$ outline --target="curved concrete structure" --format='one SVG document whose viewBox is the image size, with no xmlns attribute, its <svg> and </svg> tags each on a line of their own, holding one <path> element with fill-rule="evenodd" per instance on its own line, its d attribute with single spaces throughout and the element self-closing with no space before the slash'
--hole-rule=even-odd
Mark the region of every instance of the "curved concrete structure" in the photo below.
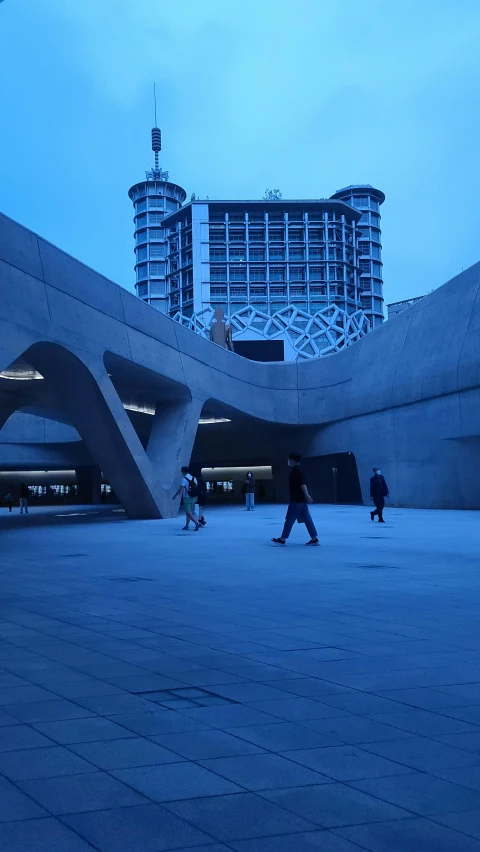
<svg viewBox="0 0 480 852">
<path fill-rule="evenodd" d="M 171 499 L 177 483 L 179 465 L 190 461 L 201 411 L 229 416 L 228 431 L 198 441 L 217 445 L 215 460 L 256 458 L 280 467 L 288 447 L 296 446 L 311 460 L 330 453 L 353 452 L 365 497 L 371 465 L 379 464 L 387 476 L 393 501 L 400 505 L 452 508 L 480 507 L 480 487 L 476 470 L 480 452 L 478 335 L 480 327 L 480 263 L 474 266 L 350 348 L 330 358 L 301 363 L 262 364 L 248 361 L 207 341 L 142 303 L 139 299 L 6 217 L 0 217 L 0 372 L 23 359 L 43 376 L 43 380 L 0 379 L 0 443 L 0 467 L 17 453 L 20 464 L 27 445 L 33 459 L 41 441 L 4 440 L 10 416 L 21 410 L 75 427 L 82 441 L 85 458 L 102 469 L 129 515 L 136 517 L 166 517 L 176 508 Z M 125 405 L 139 413 L 156 410 L 145 432 Z M 53 442 L 61 454 L 61 442 Z"/>
</svg>

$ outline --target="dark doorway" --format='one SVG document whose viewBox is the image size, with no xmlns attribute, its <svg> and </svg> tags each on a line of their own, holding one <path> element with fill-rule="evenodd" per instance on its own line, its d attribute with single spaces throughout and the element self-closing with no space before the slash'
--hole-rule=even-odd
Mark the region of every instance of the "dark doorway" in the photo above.
<svg viewBox="0 0 480 852">
<path fill-rule="evenodd" d="M 244 340 L 242 341 L 234 341 L 233 345 L 235 353 L 240 355 L 245 358 L 252 360 L 263 362 L 284 361 L 284 340 Z"/>
<path fill-rule="evenodd" d="M 355 456 L 351 453 L 346 452 L 317 457 L 304 459 L 303 463 L 308 479 L 309 489 L 315 501 L 319 503 L 358 504 L 363 503 L 361 490 Z"/>
</svg>

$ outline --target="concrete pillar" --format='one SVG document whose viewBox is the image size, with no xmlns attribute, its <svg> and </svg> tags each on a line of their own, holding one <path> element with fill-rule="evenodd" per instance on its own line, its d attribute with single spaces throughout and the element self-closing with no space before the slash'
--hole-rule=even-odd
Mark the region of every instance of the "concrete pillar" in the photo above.
<svg viewBox="0 0 480 852">
<path fill-rule="evenodd" d="M 158 404 L 155 415 L 147 448 L 147 456 L 157 477 L 166 493 L 167 497 L 171 497 L 178 487 L 181 475 L 180 468 L 189 465 L 203 404 L 203 400 L 192 398 L 188 400 L 176 400 Z M 178 500 L 175 502 L 166 500 L 171 503 L 170 517 L 178 511 Z"/>
<path fill-rule="evenodd" d="M 101 470 L 96 466 L 91 466 L 76 469 L 76 481 L 78 489 L 78 493 L 79 499 L 84 503 L 98 505 L 101 501 Z"/>
</svg>

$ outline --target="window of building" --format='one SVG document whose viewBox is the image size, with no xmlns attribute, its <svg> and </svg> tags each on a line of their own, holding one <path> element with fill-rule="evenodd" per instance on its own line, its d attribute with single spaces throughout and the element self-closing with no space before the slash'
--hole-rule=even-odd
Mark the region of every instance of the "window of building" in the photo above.
<svg viewBox="0 0 480 852">
<path fill-rule="evenodd" d="M 280 267 L 270 266 L 269 275 L 270 281 L 277 282 L 281 282 L 285 281 L 285 267 Z"/>
<path fill-rule="evenodd" d="M 159 240 L 161 241 L 165 239 L 165 233 L 164 229 L 161 229 L 151 228 L 149 232 L 149 239 L 152 240 Z"/>
<path fill-rule="evenodd" d="M 341 222 L 342 220 L 342 215 L 334 211 L 329 211 L 327 215 L 327 220 L 330 222 Z"/>
<path fill-rule="evenodd" d="M 225 211 L 210 208 L 209 213 L 209 222 L 214 223 L 221 223 L 225 222 Z"/>
<path fill-rule="evenodd" d="M 308 240 L 311 242 L 323 242 L 325 238 L 325 232 L 323 228 L 309 227 L 308 232 Z"/>
<path fill-rule="evenodd" d="M 250 261 L 265 261 L 265 250 L 262 248 L 253 248 L 251 247 L 249 251 L 249 257 Z"/>
<path fill-rule="evenodd" d="M 373 301 L 373 308 L 375 312 L 379 313 L 383 313 L 383 300 L 378 298 L 374 298 Z"/>
<path fill-rule="evenodd" d="M 163 217 L 164 216 L 160 213 L 156 212 L 150 212 L 149 215 L 149 224 L 152 225 L 157 225 L 161 224 Z"/>
<path fill-rule="evenodd" d="M 372 225 L 378 227 L 380 226 L 380 217 L 379 215 L 375 213 L 371 213 L 371 215 L 370 220 Z"/>
<path fill-rule="evenodd" d="M 256 266 L 250 266 L 250 282 L 266 282 L 266 267 Z"/>
<path fill-rule="evenodd" d="M 265 219 L 264 214 L 263 212 L 259 213 L 249 213 L 249 223 L 252 224 L 257 223 L 261 223 L 263 224 Z"/>
<path fill-rule="evenodd" d="M 372 289 L 374 294 L 380 296 L 382 296 L 382 285 L 380 281 L 374 280 L 372 283 Z"/>
<path fill-rule="evenodd" d="M 245 242 L 245 228 L 235 226 L 234 228 L 230 227 L 229 230 L 229 240 L 232 242 Z"/>
<path fill-rule="evenodd" d="M 325 267 L 312 267 L 311 265 L 309 273 L 310 281 L 325 281 Z"/>
<path fill-rule="evenodd" d="M 304 217 L 302 212 L 289 212 L 288 214 L 288 218 L 289 222 L 296 222 L 300 221 L 303 222 Z"/>
<path fill-rule="evenodd" d="M 363 225 L 368 225 L 369 223 L 369 215 L 371 215 L 367 212 L 362 213 L 362 214 L 358 224 Z"/>
<path fill-rule="evenodd" d="M 229 222 L 232 223 L 244 223 L 245 219 L 245 213 L 231 212 L 229 215 Z"/>
<path fill-rule="evenodd" d="M 370 255 L 370 243 L 365 241 L 361 241 L 358 245 L 358 251 L 360 255 Z"/>
<path fill-rule="evenodd" d="M 343 260 L 343 251 L 340 246 L 332 245 L 328 245 L 328 260 Z"/>
<path fill-rule="evenodd" d="M 182 276 L 182 287 L 191 286 L 193 283 L 193 274 L 192 270 L 188 270 L 188 271 L 183 273 Z"/>
<path fill-rule="evenodd" d="M 284 221 L 284 212 L 282 211 L 270 211 L 268 214 L 268 218 L 269 222 L 277 222 Z"/>
<path fill-rule="evenodd" d="M 270 242 L 285 242 L 285 233 L 284 229 L 280 229 L 269 227 L 269 233 L 268 237 Z"/>
<path fill-rule="evenodd" d="M 289 241 L 298 242 L 303 242 L 305 239 L 305 233 L 303 228 L 289 227 L 288 236 Z"/>
<path fill-rule="evenodd" d="M 167 212 L 172 212 L 177 210 L 179 206 L 177 202 L 169 199 L 166 199 L 166 208 Z"/>
<path fill-rule="evenodd" d="M 246 281 L 246 270 L 245 266 L 236 266 L 230 265 L 229 277 L 230 281 L 235 282 L 241 282 Z"/>
<path fill-rule="evenodd" d="M 309 249 L 309 260 L 325 260 L 325 249 L 320 247 L 310 246 Z"/>
<path fill-rule="evenodd" d="M 210 260 L 215 262 L 216 261 L 226 261 L 226 248 L 216 248 L 210 247 Z"/>
<path fill-rule="evenodd" d="M 370 272 L 370 260 L 368 260 L 360 258 L 359 261 L 359 267 L 362 271 L 371 273 Z"/>
<path fill-rule="evenodd" d="M 285 248 L 274 248 L 270 247 L 269 251 L 269 255 L 270 261 L 280 261 L 285 260 Z"/>
<path fill-rule="evenodd" d="M 144 264 L 140 264 L 136 269 L 136 275 L 137 281 L 140 281 L 148 278 L 147 265 L 145 262 Z"/>
<path fill-rule="evenodd" d="M 370 230 L 370 238 L 375 241 L 380 243 L 381 241 L 381 234 L 380 230 L 372 227 Z"/>
<path fill-rule="evenodd" d="M 147 229 L 137 232 L 136 237 L 136 242 L 137 244 L 145 242 L 147 242 Z"/>
<path fill-rule="evenodd" d="M 378 277 L 382 277 L 382 267 L 381 263 L 373 262 L 372 267 L 372 273 L 373 275 Z"/>
<path fill-rule="evenodd" d="M 375 199 L 371 198 L 370 201 L 370 208 L 374 211 L 379 211 L 379 202 Z"/>
<path fill-rule="evenodd" d="M 328 231 L 328 241 L 341 242 L 343 241 L 342 231 L 341 227 L 335 226 L 329 226 Z"/>
<path fill-rule="evenodd" d="M 145 211 L 147 208 L 147 203 L 146 199 L 142 199 L 142 200 L 137 202 L 136 207 L 136 212 L 139 213 Z"/>
<path fill-rule="evenodd" d="M 221 299 L 226 301 L 227 297 L 227 287 L 211 287 L 210 294 L 212 299 Z"/>
<path fill-rule="evenodd" d="M 296 267 L 290 266 L 289 273 L 289 277 L 290 281 L 305 281 L 305 267 Z"/>
<path fill-rule="evenodd" d="M 246 248 L 236 248 L 230 247 L 229 257 L 231 262 L 246 262 Z"/>
<path fill-rule="evenodd" d="M 322 222 L 324 219 L 324 212 L 321 210 L 313 210 L 308 212 L 308 218 L 309 222 Z"/>
<path fill-rule="evenodd" d="M 302 247 L 295 247 L 289 246 L 289 259 L 292 261 L 303 261 L 305 258 L 305 249 Z"/>
<path fill-rule="evenodd" d="M 136 217 L 136 228 L 138 229 L 146 226 L 147 222 L 147 214 L 143 214 Z"/>
<path fill-rule="evenodd" d="M 154 263 L 150 263 L 150 270 L 149 268 L 150 277 L 163 277 L 165 274 L 165 263 L 152 262 Z"/>
<path fill-rule="evenodd" d="M 149 208 L 159 208 L 163 210 L 164 204 L 164 198 L 162 197 L 154 197 L 150 196 L 149 199 Z"/>
<path fill-rule="evenodd" d="M 369 206 L 369 198 L 367 197 L 355 196 L 357 197 L 353 197 L 352 201 L 352 205 L 355 207 L 360 208 L 368 208 Z"/>
<path fill-rule="evenodd" d="M 137 286 L 137 296 L 141 298 L 144 298 L 148 296 L 148 283 L 142 283 Z"/>
<path fill-rule="evenodd" d="M 211 263 L 210 270 L 210 280 L 214 282 L 226 282 L 227 278 L 226 271 L 226 266 L 215 266 Z"/>
<path fill-rule="evenodd" d="M 210 225 L 209 232 L 209 236 L 210 242 L 226 242 L 226 231 L 224 226 L 216 225 Z"/>
<path fill-rule="evenodd" d="M 165 258 L 165 245 L 161 243 L 155 243 L 150 245 L 150 258 Z"/>
<path fill-rule="evenodd" d="M 371 256 L 378 259 L 381 259 L 381 251 L 380 246 L 376 245 L 377 244 L 372 244 L 371 247 Z"/>
<path fill-rule="evenodd" d="M 261 227 L 256 228 L 249 228 L 249 238 L 250 242 L 265 242 L 265 229 Z"/>
<path fill-rule="evenodd" d="M 147 258 L 147 247 L 146 245 L 136 249 L 136 257 L 137 261 L 143 260 Z"/>
<path fill-rule="evenodd" d="M 186 251 L 182 253 L 182 265 L 187 266 L 185 265 L 190 265 L 192 262 L 192 252 L 190 251 Z"/>
<path fill-rule="evenodd" d="M 165 281 L 150 281 L 150 296 L 160 296 L 165 295 Z"/>
</svg>

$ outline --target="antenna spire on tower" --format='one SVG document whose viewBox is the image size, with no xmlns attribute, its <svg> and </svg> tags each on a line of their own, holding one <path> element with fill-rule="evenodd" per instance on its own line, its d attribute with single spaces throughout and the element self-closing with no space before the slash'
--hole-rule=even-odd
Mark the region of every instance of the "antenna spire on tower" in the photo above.
<svg viewBox="0 0 480 852">
<path fill-rule="evenodd" d="M 154 82 L 154 111 L 155 125 L 151 132 L 152 138 L 152 149 L 155 155 L 155 164 L 154 166 L 155 172 L 159 172 L 159 153 L 161 149 L 161 131 L 157 125 L 157 111 L 156 90 L 156 86 Z"/>
</svg>

